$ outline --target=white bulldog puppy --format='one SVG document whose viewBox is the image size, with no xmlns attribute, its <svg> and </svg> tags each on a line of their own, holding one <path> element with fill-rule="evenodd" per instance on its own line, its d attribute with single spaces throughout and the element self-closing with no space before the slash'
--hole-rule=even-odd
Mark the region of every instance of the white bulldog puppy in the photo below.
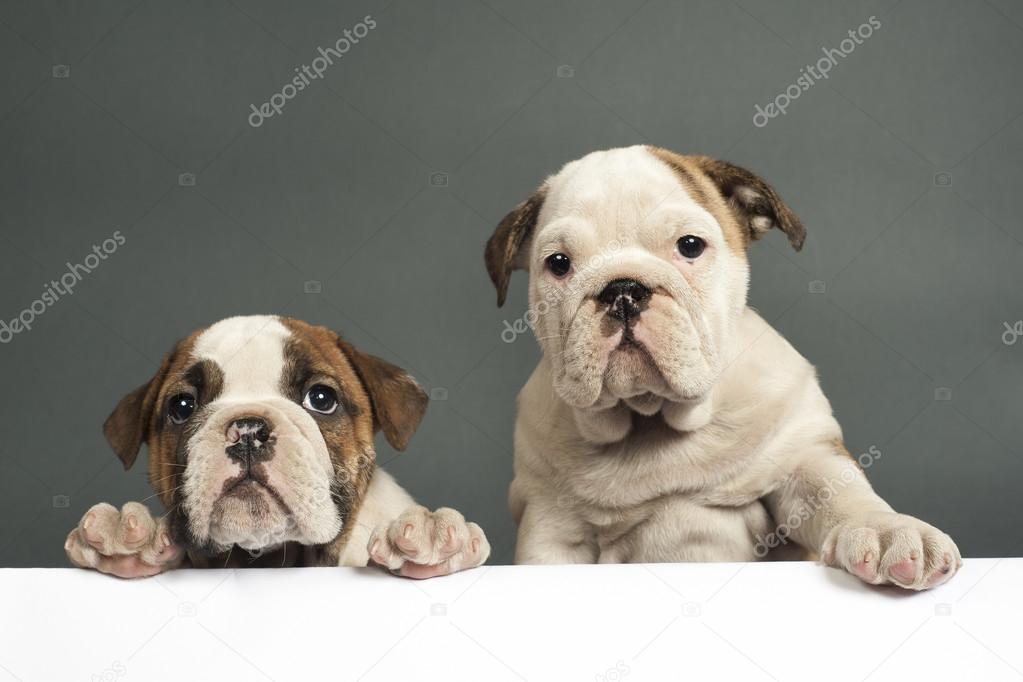
<svg viewBox="0 0 1023 682">
<path fill-rule="evenodd" d="M 516 558 L 519 563 L 734 561 L 814 555 L 872 584 L 890 583 L 918 591 L 949 580 L 962 563 L 959 551 L 949 536 L 921 520 L 896 512 L 876 494 L 843 444 L 842 433 L 810 363 L 747 305 L 749 245 L 770 229 L 782 230 L 795 250 L 801 248 L 806 234 L 798 218 L 765 181 L 741 167 L 707 157 L 680 155 L 660 148 L 637 146 L 592 153 L 564 167 L 504 218 L 487 244 L 485 262 L 503 305 L 513 269 L 528 269 L 530 312 L 543 357 L 519 395 L 510 506 L 519 526 Z"/>
</svg>

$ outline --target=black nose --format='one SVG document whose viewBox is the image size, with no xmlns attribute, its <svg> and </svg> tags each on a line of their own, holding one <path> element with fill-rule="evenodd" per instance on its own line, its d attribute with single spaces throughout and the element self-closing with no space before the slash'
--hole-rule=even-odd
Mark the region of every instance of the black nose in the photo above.
<svg viewBox="0 0 1023 682">
<path fill-rule="evenodd" d="M 242 417 L 231 422 L 227 430 L 228 452 L 230 453 L 232 449 L 245 451 L 258 449 L 265 445 L 270 438 L 271 426 L 265 419 L 258 417 Z"/>
<path fill-rule="evenodd" d="M 616 279 L 607 284 L 598 296 L 598 300 L 609 306 L 608 314 L 622 322 L 626 322 L 638 316 L 642 312 L 641 304 L 650 298 L 651 292 L 648 288 L 637 281 L 632 279 Z"/>
</svg>

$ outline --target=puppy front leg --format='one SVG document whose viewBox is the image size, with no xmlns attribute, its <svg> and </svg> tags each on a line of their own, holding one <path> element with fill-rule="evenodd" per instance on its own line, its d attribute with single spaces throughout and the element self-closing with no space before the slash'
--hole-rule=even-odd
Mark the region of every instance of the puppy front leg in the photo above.
<svg viewBox="0 0 1023 682">
<path fill-rule="evenodd" d="M 921 520 L 896 512 L 874 492 L 863 472 L 840 443 L 826 443 L 812 447 L 794 460 L 794 465 L 783 485 L 766 499 L 769 508 L 782 531 L 804 546 L 817 552 L 824 564 L 842 568 L 864 581 L 873 584 L 893 584 L 907 589 L 922 590 L 941 584 L 950 578 L 963 563 L 958 548 L 948 535 Z"/>
<path fill-rule="evenodd" d="M 149 577 L 180 566 L 187 555 L 172 540 L 165 518 L 154 519 L 147 508 L 138 502 L 128 502 L 119 510 L 110 504 L 102 503 L 93 506 L 83 516 L 77 527 L 70 532 L 65 543 L 65 549 L 71 562 L 78 567 L 93 569 L 122 578 Z"/>
<path fill-rule="evenodd" d="M 592 532 L 581 519 L 576 517 L 553 497 L 535 494 L 524 500 L 517 495 L 515 482 L 510 495 L 513 514 L 519 524 L 515 557 L 515 564 L 554 564 L 597 563 L 598 553 Z"/>
<path fill-rule="evenodd" d="M 490 555 L 490 546 L 480 526 L 466 520 L 457 510 L 442 507 L 433 512 L 415 503 L 410 495 L 384 470 L 376 469 L 347 545 L 340 558 L 339 565 L 360 566 L 375 563 L 399 575 L 414 578 L 427 578 L 444 575 L 482 565 Z"/>
<path fill-rule="evenodd" d="M 369 557 L 376 563 L 402 576 L 419 579 L 446 575 L 482 565 L 490 555 L 490 546 L 480 526 L 475 523 L 466 521 L 461 513 L 451 508 L 438 508 L 435 512 L 419 505 L 408 508 L 392 521 L 379 524 L 371 535 L 368 547 Z"/>
</svg>

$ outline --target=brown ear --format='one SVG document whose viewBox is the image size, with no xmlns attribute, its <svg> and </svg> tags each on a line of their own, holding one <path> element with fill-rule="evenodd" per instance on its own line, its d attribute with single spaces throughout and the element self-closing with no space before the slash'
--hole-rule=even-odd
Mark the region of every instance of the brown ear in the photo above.
<svg viewBox="0 0 1023 682">
<path fill-rule="evenodd" d="M 546 186 L 541 186 L 532 196 L 518 205 L 504 217 L 487 243 L 485 251 L 485 262 L 489 275 L 497 291 L 497 303 L 499 307 L 504 304 L 512 271 L 516 269 L 529 269 L 524 247 L 531 237 L 539 216 L 546 194 Z"/>
<path fill-rule="evenodd" d="M 377 357 L 357 350 L 350 343 L 338 337 L 338 345 L 348 358 L 363 384 L 372 403 L 374 430 L 382 430 L 390 445 L 400 451 L 404 450 L 420 423 L 425 413 L 428 401 L 427 394 L 409 374 L 402 369 Z"/>
<path fill-rule="evenodd" d="M 738 217 L 752 240 L 760 239 L 770 228 L 777 228 L 786 234 L 791 245 L 797 251 L 801 249 L 807 233 L 801 222 L 770 185 L 754 173 L 733 164 L 708 157 L 694 157 L 695 161 L 708 177 L 713 181 Z"/>
<path fill-rule="evenodd" d="M 151 380 L 123 397 L 106 420 L 103 427 L 105 437 L 124 465 L 125 470 L 130 469 L 137 457 L 140 447 L 147 437 L 155 403 L 177 347 L 163 358 L 159 369 Z"/>
</svg>

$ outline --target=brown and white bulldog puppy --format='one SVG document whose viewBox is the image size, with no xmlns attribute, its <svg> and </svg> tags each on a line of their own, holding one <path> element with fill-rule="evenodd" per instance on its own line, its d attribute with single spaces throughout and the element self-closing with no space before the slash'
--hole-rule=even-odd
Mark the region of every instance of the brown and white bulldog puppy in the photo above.
<svg viewBox="0 0 1023 682">
<path fill-rule="evenodd" d="M 771 228 L 782 230 L 795 250 L 801 248 L 806 233 L 798 218 L 765 181 L 745 169 L 709 157 L 679 155 L 661 148 L 638 146 L 592 153 L 565 166 L 503 219 L 486 246 L 486 265 L 503 305 L 513 268 L 529 269 L 529 314 L 544 356 L 520 394 L 515 439 L 515 475 L 509 501 L 519 527 L 516 561 L 520 563 L 731 561 L 816 555 L 870 583 L 924 589 L 945 582 L 961 565 L 960 553 L 948 535 L 915 518 L 895 512 L 873 489 L 842 443 L 842 432 L 819 385 L 814 367 L 747 305 L 749 274 L 747 247 Z"/>
<path fill-rule="evenodd" d="M 149 480 L 168 513 L 155 519 L 143 504 L 131 502 L 118 509 L 106 503 L 93 506 L 67 538 L 65 548 L 73 564 L 122 577 L 151 576 L 175 567 L 310 566 L 366 566 L 371 560 L 401 575 L 423 579 L 481 565 L 491 552 L 483 531 L 452 508 L 430 511 L 420 506 L 385 472 L 375 466 L 374 434 L 381 429 L 391 446 L 403 451 L 425 412 L 428 398 L 416 382 L 400 368 L 356 349 L 332 331 L 294 319 L 272 316 L 231 317 L 190 335 L 167 353 L 153 379 L 124 397 L 104 424 L 105 436 L 128 470 L 144 441 L 149 447 Z"/>
</svg>

